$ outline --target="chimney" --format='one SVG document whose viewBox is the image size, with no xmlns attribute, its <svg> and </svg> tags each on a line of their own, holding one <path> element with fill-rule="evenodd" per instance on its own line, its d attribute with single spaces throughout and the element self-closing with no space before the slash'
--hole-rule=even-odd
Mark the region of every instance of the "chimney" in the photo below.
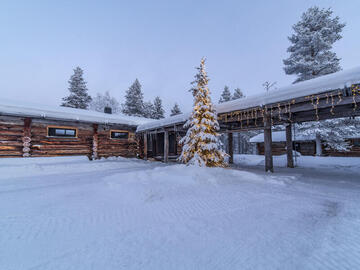
<svg viewBox="0 0 360 270">
<path fill-rule="evenodd" d="M 110 107 L 106 107 L 108 106 L 104 107 L 104 113 L 111 114 L 112 114 L 112 108 Z"/>
</svg>

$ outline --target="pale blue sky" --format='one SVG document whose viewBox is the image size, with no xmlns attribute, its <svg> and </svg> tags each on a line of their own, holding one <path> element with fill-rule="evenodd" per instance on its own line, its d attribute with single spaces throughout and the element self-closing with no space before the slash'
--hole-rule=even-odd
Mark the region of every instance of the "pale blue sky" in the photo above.
<svg viewBox="0 0 360 270">
<path fill-rule="evenodd" d="M 277 81 L 279 86 L 291 83 L 294 78 L 284 74 L 282 60 L 287 57 L 286 48 L 290 45 L 286 37 L 292 33 L 291 26 L 298 21 L 303 11 L 314 4 L 323 7 L 332 7 L 334 11 L 347 25 L 343 33 L 343 39 L 335 44 L 334 51 L 342 58 L 341 64 L 344 69 L 359 65 L 360 57 L 360 14 L 360 0 L 286 1 L 262 1 L 258 0 L 244 1 L 74 1 L 2 1 L 0 3 L 0 70 L 1 76 L 0 85 L 1 97 L 55 105 L 60 104 L 62 97 L 68 94 L 67 83 L 74 67 L 79 66 L 84 69 L 86 81 L 91 94 L 108 91 L 122 102 L 125 91 L 137 77 L 141 82 L 146 100 L 151 99 L 158 95 L 162 98 L 168 113 L 174 102 L 178 102 L 184 112 L 191 109 L 192 98 L 188 90 L 197 66 L 202 56 L 207 57 L 207 65 L 213 101 L 217 102 L 225 83 L 232 89 L 239 87 L 248 95 L 263 91 L 262 84 L 265 80 Z"/>
</svg>

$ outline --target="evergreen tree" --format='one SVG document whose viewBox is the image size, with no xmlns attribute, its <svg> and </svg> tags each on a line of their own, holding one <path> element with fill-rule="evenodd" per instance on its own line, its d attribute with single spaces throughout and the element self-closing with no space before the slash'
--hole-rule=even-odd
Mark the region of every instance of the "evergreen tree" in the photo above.
<svg viewBox="0 0 360 270">
<path fill-rule="evenodd" d="M 153 108 L 153 113 L 152 118 L 157 119 L 165 118 L 164 117 L 165 112 L 162 106 L 162 100 L 158 96 L 154 99 Z"/>
<path fill-rule="evenodd" d="M 92 99 L 90 95 L 88 95 L 87 90 L 86 83 L 83 78 L 83 71 L 80 67 L 76 67 L 74 70 L 74 74 L 70 77 L 69 84 L 70 85 L 68 89 L 70 91 L 70 95 L 67 97 L 63 98 L 63 102 L 61 106 L 75 108 L 83 109 L 87 109 Z"/>
<path fill-rule="evenodd" d="M 179 158 L 184 163 L 210 167 L 219 166 L 224 166 L 225 164 L 224 159 L 226 155 L 224 151 L 221 148 L 221 144 L 218 133 L 219 127 L 215 110 L 210 98 L 210 92 L 208 88 L 208 78 L 205 69 L 205 59 L 201 59 L 200 67 L 197 68 L 199 72 L 195 76 L 195 81 L 196 87 L 192 88 L 194 96 L 194 104 L 192 113 L 189 119 L 185 124 L 184 127 L 188 129 L 185 137 L 181 139 L 180 143 L 183 144 L 182 154 Z"/>
<path fill-rule="evenodd" d="M 245 96 L 241 90 L 240 88 L 236 88 L 234 91 L 234 93 L 232 97 L 232 100 L 241 99 L 239 98 L 244 98 Z"/>
<path fill-rule="evenodd" d="M 112 98 L 107 90 L 105 93 L 106 94 L 97 93 L 96 97 L 94 98 L 90 104 L 90 109 L 96 111 L 100 112 L 104 112 L 105 107 L 109 107 L 112 109 L 112 113 L 116 113 L 115 114 L 120 112 L 120 108 L 119 103 L 113 96 Z"/>
<path fill-rule="evenodd" d="M 178 104 L 176 103 L 175 102 L 173 109 L 172 107 L 170 116 L 179 115 L 177 114 L 182 114 L 181 110 L 180 109 Z"/>
<path fill-rule="evenodd" d="M 144 107 L 143 94 L 141 90 L 141 85 L 138 80 L 139 79 L 136 79 L 126 92 L 125 98 L 125 102 L 123 105 L 123 113 L 127 115 L 134 116 L 144 116 Z"/>
<path fill-rule="evenodd" d="M 295 75 L 298 77 L 294 82 L 295 83 L 324 75 L 339 71 L 341 69 L 339 63 L 340 60 L 335 53 L 331 51 L 333 43 L 342 38 L 340 34 L 345 25 L 339 22 L 339 17 L 332 18 L 333 11 L 330 9 L 320 9 L 317 6 L 309 8 L 305 13 L 303 13 L 300 21 L 293 26 L 294 34 L 288 38 L 292 44 L 287 50 L 290 54 L 289 58 L 283 61 L 285 66 L 284 69 L 286 74 Z"/>
<path fill-rule="evenodd" d="M 347 139 L 353 137 L 360 137 L 360 118 L 348 119 L 350 118 L 338 118 L 312 122 L 306 122 L 301 124 L 297 124 L 296 127 L 297 133 L 299 133 L 303 136 L 311 138 L 315 137 L 317 146 L 317 155 L 322 155 L 321 141 L 323 141 L 327 149 L 332 149 L 338 151 L 348 151 L 352 148 Z"/>
<path fill-rule="evenodd" d="M 231 100 L 231 92 L 229 91 L 229 87 L 227 86 L 225 86 L 223 91 L 219 100 L 219 104 L 220 103 L 226 102 Z"/>
<path fill-rule="evenodd" d="M 145 118 L 153 118 L 154 116 L 154 106 L 152 102 L 148 101 L 146 102 L 144 102 L 144 106 L 143 115 Z"/>
</svg>

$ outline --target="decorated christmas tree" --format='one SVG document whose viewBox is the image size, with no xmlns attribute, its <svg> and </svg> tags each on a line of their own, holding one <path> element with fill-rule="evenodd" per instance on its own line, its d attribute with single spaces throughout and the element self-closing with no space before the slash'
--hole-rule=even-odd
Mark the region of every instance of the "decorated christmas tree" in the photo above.
<svg viewBox="0 0 360 270">
<path fill-rule="evenodd" d="M 194 104 L 192 113 L 189 119 L 183 127 L 188 128 L 186 136 L 181 139 L 180 143 L 183 144 L 183 149 L 179 160 L 187 164 L 192 164 L 202 166 L 214 167 L 219 166 L 225 166 L 224 158 L 228 155 L 221 149 L 221 144 L 218 133 L 219 127 L 215 110 L 210 97 L 210 92 L 208 88 L 208 78 L 205 69 L 205 59 L 201 59 L 200 67 L 196 68 L 200 71 L 195 76 L 194 86 L 191 90 L 194 97 Z"/>
</svg>

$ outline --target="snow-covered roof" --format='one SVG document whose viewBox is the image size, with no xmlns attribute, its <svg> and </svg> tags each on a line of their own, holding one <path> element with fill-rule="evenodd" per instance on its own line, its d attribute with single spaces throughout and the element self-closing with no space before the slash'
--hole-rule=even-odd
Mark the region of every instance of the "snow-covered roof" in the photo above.
<svg viewBox="0 0 360 270">
<path fill-rule="evenodd" d="M 306 96 L 343 88 L 346 87 L 350 87 L 351 85 L 360 83 L 360 67 L 354 68 L 327 75 L 321 76 L 321 77 L 283 87 L 263 93 L 215 105 L 217 113 L 222 113 L 251 108 L 282 101 Z M 137 131 L 143 131 L 162 127 L 169 126 L 183 122 L 187 120 L 190 114 L 190 113 L 183 114 L 154 121 L 144 124 L 138 126 Z"/>
<path fill-rule="evenodd" d="M 272 132 L 272 141 L 275 142 L 285 142 L 286 140 L 286 135 L 285 131 L 274 131 L 276 132 Z M 315 136 L 316 135 L 304 135 L 300 133 L 296 133 L 294 137 L 294 133 L 293 136 L 292 140 L 295 141 L 312 141 L 316 139 Z M 260 143 L 264 142 L 264 133 L 261 133 L 257 135 L 251 138 L 250 138 L 249 142 L 252 143 Z M 356 134 L 351 135 L 350 133 L 350 135 L 346 137 L 349 139 L 353 138 L 357 138 L 360 137 Z"/>
<path fill-rule="evenodd" d="M 272 132 L 272 142 L 285 142 L 286 140 L 286 135 L 285 131 L 274 131 L 276 132 Z M 315 140 L 315 136 L 309 135 L 310 136 L 305 136 L 300 134 L 296 134 L 295 137 L 293 135 L 293 140 L 296 141 L 304 141 Z M 260 143 L 264 142 L 264 133 L 261 133 L 257 135 L 249 139 L 250 143 Z"/>
<path fill-rule="evenodd" d="M 0 115 L 7 115 L 16 116 L 31 117 L 49 119 L 66 120 L 86 122 L 96 123 L 103 124 L 122 124 L 136 126 L 153 120 L 137 117 L 115 114 L 107 114 L 99 112 L 87 110 L 56 106 L 42 105 L 32 103 L 24 102 L 13 101 L 2 99 L 0 101 Z"/>
<path fill-rule="evenodd" d="M 137 129 L 138 132 L 146 130 L 169 126 L 187 121 L 190 115 L 190 113 L 184 113 L 182 114 L 181 114 L 165 118 L 164 119 L 154 120 L 150 122 L 143 124 L 139 125 Z"/>
<path fill-rule="evenodd" d="M 248 98 L 239 99 L 223 103 L 216 105 L 217 113 L 222 113 L 245 109 L 264 105 L 311 95 L 338 89 L 342 89 L 345 87 L 349 87 L 354 84 L 360 83 L 360 67 L 354 68 L 323 76 L 317 78 L 283 87 L 260 94 L 247 97 Z"/>
</svg>

